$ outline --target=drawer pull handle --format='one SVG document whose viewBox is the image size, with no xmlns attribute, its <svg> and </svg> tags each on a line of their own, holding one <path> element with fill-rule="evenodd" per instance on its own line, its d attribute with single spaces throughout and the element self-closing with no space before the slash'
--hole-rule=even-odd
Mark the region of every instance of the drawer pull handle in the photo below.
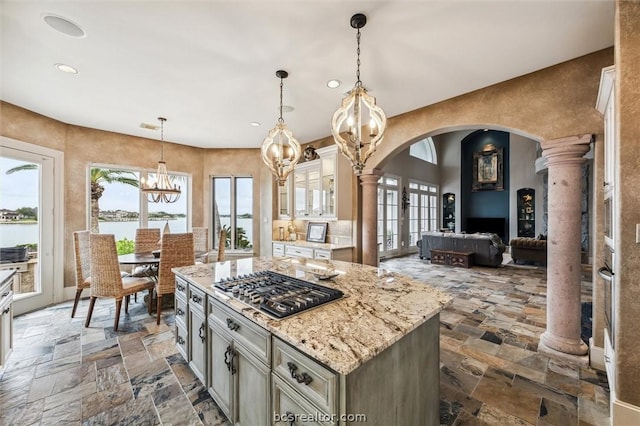
<svg viewBox="0 0 640 426">
<path fill-rule="evenodd" d="M 240 325 L 234 322 L 232 319 L 228 318 L 227 318 L 226 322 L 229 329 L 233 331 L 237 331 L 240 327 Z"/>
<path fill-rule="evenodd" d="M 1 295 L 3 296 L 0 296 L 2 298 L 3 298 L 9 295 L 10 293 L 10 291 L 6 291 L 6 292 Z"/>
<path fill-rule="evenodd" d="M 605 362 L 610 363 L 611 361 L 610 357 L 606 355 L 604 357 Z"/>
<path fill-rule="evenodd" d="M 176 314 L 179 316 L 184 316 L 185 314 L 185 312 L 180 308 L 176 308 Z"/>
<path fill-rule="evenodd" d="M 205 325 L 206 324 L 202 323 L 199 329 L 199 336 L 201 340 L 202 343 L 206 343 L 205 342 L 206 335 L 203 334 L 205 330 Z"/>
<path fill-rule="evenodd" d="M 305 385 L 309 385 L 312 381 L 312 377 L 310 376 L 306 373 L 297 374 L 296 372 L 299 368 L 293 363 L 288 361 L 287 365 L 289 369 L 292 378 L 296 380 L 299 383 L 304 383 Z"/>
<path fill-rule="evenodd" d="M 202 300 L 202 297 L 201 297 L 197 295 L 193 295 L 192 297 L 192 301 L 198 304 L 201 304 Z"/>
<path fill-rule="evenodd" d="M 177 339 L 177 343 L 180 345 L 184 345 L 185 341 L 182 337 L 178 335 Z"/>
<path fill-rule="evenodd" d="M 9 307 L 5 308 L 2 312 L 2 314 L 6 314 L 9 313 L 9 312 L 11 308 Z"/>
<path fill-rule="evenodd" d="M 225 359 L 224 361 L 228 369 L 231 373 L 233 376 L 237 371 L 234 365 L 234 359 L 237 354 L 230 344 L 225 352 Z"/>
<path fill-rule="evenodd" d="M 186 288 L 184 288 L 186 287 L 180 284 L 177 284 L 176 286 L 178 290 L 178 291 L 183 292 L 184 292 Z"/>
</svg>

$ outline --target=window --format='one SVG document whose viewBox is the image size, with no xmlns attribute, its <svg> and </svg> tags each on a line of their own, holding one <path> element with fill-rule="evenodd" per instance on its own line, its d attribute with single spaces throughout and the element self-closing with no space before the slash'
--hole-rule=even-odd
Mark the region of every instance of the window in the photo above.
<svg viewBox="0 0 640 426">
<path fill-rule="evenodd" d="M 172 179 L 177 180 L 182 192 L 181 196 L 176 203 L 150 203 L 139 188 L 140 177 L 147 174 L 151 177 L 154 173 L 142 170 L 123 168 L 117 166 L 99 165 L 90 168 L 89 179 L 91 189 L 90 194 L 89 222 L 93 232 L 115 234 L 116 241 L 127 240 L 133 241 L 135 237 L 135 230 L 139 227 L 163 228 L 168 222 L 170 231 L 175 233 L 186 232 L 190 227 L 188 221 L 188 186 L 190 182 L 187 175 L 171 174 Z"/>
<path fill-rule="evenodd" d="M 378 209 L 377 240 L 379 244 L 379 249 L 381 257 L 393 254 L 398 251 L 399 231 L 400 224 L 399 221 L 399 179 L 389 176 L 382 176 L 378 182 Z"/>
<path fill-rule="evenodd" d="M 410 146 L 410 156 L 417 158 L 430 163 L 437 164 L 437 156 L 435 148 L 434 143 L 431 137 L 428 137 L 424 139 L 415 143 Z"/>
<path fill-rule="evenodd" d="M 433 231 L 437 230 L 438 195 L 438 187 L 434 185 L 412 181 L 409 184 L 409 197 L 410 201 L 409 214 L 409 247 L 416 249 L 416 243 L 420 238 L 421 234 L 427 231 Z"/>
<path fill-rule="evenodd" d="M 212 188 L 214 235 L 214 246 L 217 247 L 221 228 L 226 231 L 226 238 L 225 247 L 231 250 L 253 251 L 253 177 L 212 177 Z"/>
</svg>

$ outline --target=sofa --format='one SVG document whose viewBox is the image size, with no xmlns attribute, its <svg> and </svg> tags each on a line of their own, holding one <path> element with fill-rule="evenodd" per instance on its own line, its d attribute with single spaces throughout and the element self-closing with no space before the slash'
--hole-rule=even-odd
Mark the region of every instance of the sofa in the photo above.
<svg viewBox="0 0 640 426">
<path fill-rule="evenodd" d="M 432 232 L 425 232 L 417 243 L 419 250 L 419 255 L 421 259 L 430 259 L 432 249 L 453 251 L 460 252 L 474 252 L 474 265 L 497 267 L 502 264 L 503 258 L 503 254 L 506 248 L 500 237 L 496 234 L 482 233 L 469 234 L 455 233 Z"/>
<path fill-rule="evenodd" d="M 514 263 L 523 262 L 535 262 L 540 263 L 545 266 L 547 262 L 547 243 L 546 239 L 538 238 L 532 238 L 520 237 L 511 240 L 510 243 L 511 256 L 514 262 Z"/>
</svg>

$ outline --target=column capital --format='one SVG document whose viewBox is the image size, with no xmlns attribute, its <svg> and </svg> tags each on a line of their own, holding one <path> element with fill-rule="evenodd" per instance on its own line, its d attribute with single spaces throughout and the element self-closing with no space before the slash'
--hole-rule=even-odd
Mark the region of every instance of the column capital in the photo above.
<svg viewBox="0 0 640 426">
<path fill-rule="evenodd" d="M 542 149 L 542 154 L 546 159 L 549 166 L 557 164 L 579 164 L 585 161 L 583 157 L 590 149 L 590 144 L 593 140 L 593 134 L 584 134 L 586 135 L 572 136 L 539 142 Z"/>
<path fill-rule="evenodd" d="M 376 186 L 379 179 L 383 174 L 384 173 L 380 170 L 376 169 L 371 169 L 373 170 L 368 170 L 359 175 L 360 184 L 363 185 L 367 185 L 376 184 Z"/>
</svg>

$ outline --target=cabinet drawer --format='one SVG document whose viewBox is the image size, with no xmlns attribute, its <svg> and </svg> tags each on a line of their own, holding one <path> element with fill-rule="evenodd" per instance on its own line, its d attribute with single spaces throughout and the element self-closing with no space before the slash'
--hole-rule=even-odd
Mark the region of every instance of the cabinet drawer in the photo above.
<svg viewBox="0 0 640 426">
<path fill-rule="evenodd" d="M 331 252 L 327 250 L 317 249 L 314 250 L 315 258 L 318 259 L 323 259 L 330 260 L 331 258 Z"/>
<path fill-rule="evenodd" d="M 188 337 L 186 328 L 179 324 L 178 322 L 175 329 L 176 333 L 175 339 L 176 337 L 176 347 L 186 361 L 188 359 L 187 350 L 187 337 Z"/>
<path fill-rule="evenodd" d="M 287 245 L 285 248 L 285 252 L 286 256 L 302 257 L 307 258 L 313 258 L 313 250 L 312 248 L 292 246 Z"/>
<path fill-rule="evenodd" d="M 187 327 L 187 304 L 186 299 L 183 299 L 176 294 L 175 301 L 175 317 L 176 323 L 180 325 L 185 328 Z"/>
<path fill-rule="evenodd" d="M 316 362 L 276 337 L 273 337 L 273 365 L 272 370 L 281 378 L 295 389 L 299 393 L 304 396 L 316 405 L 323 411 L 332 413 L 336 410 L 337 390 L 337 374 Z"/>
<path fill-rule="evenodd" d="M 205 295 L 203 291 L 199 289 L 194 286 L 189 286 L 187 291 L 189 308 L 193 310 L 198 310 L 204 313 L 205 305 Z"/>
<path fill-rule="evenodd" d="M 277 256 L 281 257 L 285 256 L 285 248 L 284 244 L 278 244 L 274 243 L 273 246 L 273 256 Z"/>
<path fill-rule="evenodd" d="M 332 413 L 320 413 L 317 408 L 310 404 L 280 378 L 276 374 L 272 374 L 272 410 L 274 417 L 274 425 L 289 425 L 293 424 L 298 425 L 334 425 L 335 422 L 330 421 Z M 317 419 L 313 419 L 314 415 Z"/>
<path fill-rule="evenodd" d="M 176 277 L 176 286 L 175 295 L 181 297 L 186 301 L 187 299 L 187 292 L 188 286 L 187 282 L 180 278 Z"/>
<path fill-rule="evenodd" d="M 209 322 L 214 321 L 230 333 L 234 340 L 244 347 L 252 354 L 265 363 L 269 365 L 271 358 L 271 344 L 270 333 L 266 330 L 211 297 L 209 300 Z"/>
</svg>

